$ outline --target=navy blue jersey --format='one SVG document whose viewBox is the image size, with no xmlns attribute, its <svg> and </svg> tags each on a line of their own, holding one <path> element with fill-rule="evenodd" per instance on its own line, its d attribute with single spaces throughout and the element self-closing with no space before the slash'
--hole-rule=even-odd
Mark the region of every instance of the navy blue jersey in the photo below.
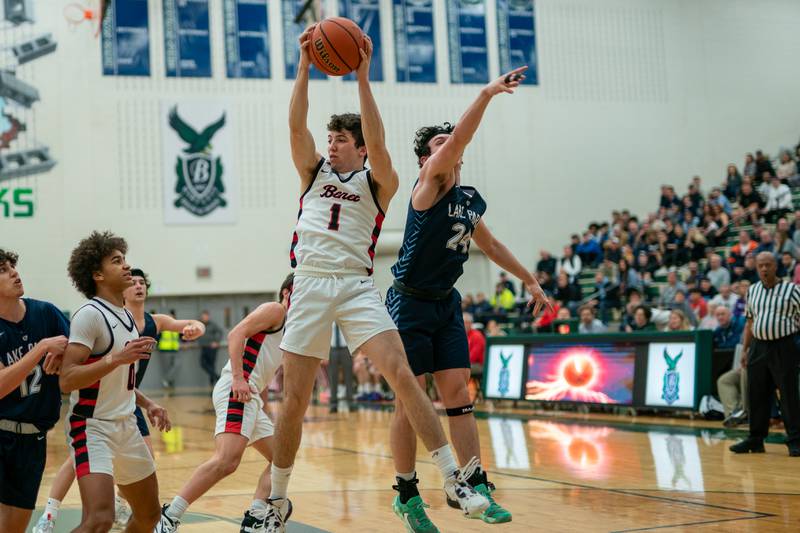
<svg viewBox="0 0 800 533">
<path fill-rule="evenodd" d="M 423 290 L 450 290 L 463 272 L 463 264 L 467 261 L 471 238 L 475 228 L 486 210 L 486 203 L 474 187 L 454 185 L 438 203 L 423 212 L 414 209 L 410 200 L 403 242 L 397 263 L 391 269 L 395 279 L 412 288 Z"/>
<path fill-rule="evenodd" d="M 140 333 L 140 337 L 150 337 L 156 339 L 158 338 L 157 326 L 151 314 L 144 312 L 144 328 Z M 137 388 L 140 386 L 149 363 L 149 359 L 142 359 L 138 361 L 138 368 L 136 374 L 135 383 Z"/>
<path fill-rule="evenodd" d="M 45 431 L 53 427 L 60 417 L 61 395 L 58 376 L 45 374 L 43 368 L 43 357 L 20 386 L 0 400 L 0 419 L 4 419 L 35 424 L 40 430 Z M 26 311 L 22 320 L 16 324 L 0 318 L 0 361 L 6 368 L 22 359 L 37 343 L 46 338 L 60 336 L 69 337 L 69 323 L 62 313 L 53 305 L 47 302 L 24 298 Z"/>
</svg>

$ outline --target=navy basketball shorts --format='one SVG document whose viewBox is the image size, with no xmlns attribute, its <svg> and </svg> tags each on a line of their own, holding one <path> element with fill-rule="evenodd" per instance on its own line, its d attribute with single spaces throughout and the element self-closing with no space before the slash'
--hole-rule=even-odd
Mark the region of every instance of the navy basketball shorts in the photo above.
<svg viewBox="0 0 800 533">
<path fill-rule="evenodd" d="M 33 434 L 19 434 L 0 430 L 0 504 L 31 510 L 35 508 L 38 493 L 46 461 L 46 449 L 47 441 L 45 433 Z"/>
<path fill-rule="evenodd" d="M 389 288 L 386 297 L 386 305 L 393 320 L 397 326 L 413 373 L 417 376 L 444 370 L 458 368 L 470 368 L 468 344 L 462 314 L 460 294 L 454 289 L 447 299 L 432 301 L 424 300 L 398 292 L 395 288 Z"/>
<path fill-rule="evenodd" d="M 136 419 L 137 426 L 142 436 L 146 437 L 150 436 L 150 432 L 148 424 L 144 415 L 140 407 L 137 405 L 134 412 Z"/>
</svg>

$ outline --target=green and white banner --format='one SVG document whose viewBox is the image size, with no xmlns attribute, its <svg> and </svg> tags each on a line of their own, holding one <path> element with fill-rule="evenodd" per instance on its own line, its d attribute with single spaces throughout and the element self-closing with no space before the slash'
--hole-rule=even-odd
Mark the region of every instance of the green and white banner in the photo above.
<svg viewBox="0 0 800 533">
<path fill-rule="evenodd" d="M 233 167 L 234 153 L 234 143 L 231 118 L 227 112 L 229 106 L 217 100 L 205 101 L 190 100 L 181 102 L 171 101 L 162 103 L 162 114 L 164 181 L 164 224 L 216 224 L 235 223 L 237 219 L 238 203 L 238 178 Z"/>
</svg>

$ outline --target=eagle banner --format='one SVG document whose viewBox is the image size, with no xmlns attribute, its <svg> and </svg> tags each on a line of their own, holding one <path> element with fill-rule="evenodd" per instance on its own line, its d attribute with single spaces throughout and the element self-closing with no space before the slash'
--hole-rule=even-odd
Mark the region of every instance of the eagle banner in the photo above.
<svg viewBox="0 0 800 533">
<path fill-rule="evenodd" d="M 162 103 L 163 155 L 164 173 L 163 188 L 165 224 L 223 224 L 236 222 L 238 206 L 238 179 L 233 169 L 234 145 L 231 118 L 227 112 L 229 106 L 218 101 L 191 101 L 177 102 L 171 101 Z"/>
</svg>

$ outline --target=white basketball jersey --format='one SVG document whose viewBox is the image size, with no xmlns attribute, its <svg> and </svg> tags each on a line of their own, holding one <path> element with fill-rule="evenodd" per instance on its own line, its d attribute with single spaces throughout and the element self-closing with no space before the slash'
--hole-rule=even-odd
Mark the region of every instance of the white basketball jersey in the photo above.
<svg viewBox="0 0 800 533">
<path fill-rule="evenodd" d="M 71 391 L 70 406 L 71 414 L 87 418 L 106 420 L 113 420 L 125 418 L 133 414 L 135 407 L 135 396 L 134 392 L 136 368 L 136 363 L 118 367 L 87 388 Z M 100 315 L 100 320 L 96 320 L 98 330 L 97 343 L 85 364 L 89 364 L 122 351 L 128 342 L 138 339 L 139 333 L 132 315 L 125 309 L 115 307 L 96 298 L 88 303 L 75 314 L 75 319 L 81 313 L 96 313 Z"/>
<path fill-rule="evenodd" d="M 268 387 L 282 361 L 282 354 L 280 346 L 283 336 L 283 324 L 278 330 L 261 332 L 247 339 L 244 347 L 243 360 L 243 377 L 260 392 Z M 221 379 L 232 380 L 231 364 L 230 359 L 222 370 Z"/>
<path fill-rule="evenodd" d="M 350 272 L 371 275 L 373 271 L 373 260 L 378 238 L 385 215 L 379 205 L 375 194 L 370 171 L 365 169 L 341 175 L 333 171 L 329 161 L 321 159 L 312 182 L 301 197 L 297 223 L 293 238 L 290 255 L 292 268 L 323 272 Z"/>
</svg>

